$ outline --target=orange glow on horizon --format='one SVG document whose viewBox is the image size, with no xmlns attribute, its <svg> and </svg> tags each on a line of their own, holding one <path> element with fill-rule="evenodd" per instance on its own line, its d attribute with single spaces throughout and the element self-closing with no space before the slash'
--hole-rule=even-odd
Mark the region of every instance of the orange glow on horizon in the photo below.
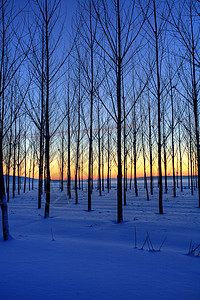
<svg viewBox="0 0 200 300">
<path fill-rule="evenodd" d="M 60 180 L 61 178 L 60 172 L 58 167 L 55 161 L 51 164 L 50 175 L 51 173 L 51 179 L 54 180 Z M 137 163 L 137 177 L 141 179 L 144 175 L 143 164 L 142 158 L 140 158 Z M 182 169 L 182 176 L 187 176 L 188 174 L 187 161 L 188 160 L 183 158 Z M 96 180 L 98 179 L 98 166 L 96 162 L 95 161 L 94 168 L 93 179 Z M 117 168 L 116 166 L 112 166 L 111 171 L 111 178 L 117 178 Z M 86 162 L 83 172 L 83 179 L 86 180 L 88 179 L 88 167 Z M 171 162 L 170 160 L 167 167 L 167 176 L 173 176 Z M 127 163 L 128 167 L 127 174 L 128 179 L 130 179 L 131 177 L 131 171 L 130 162 Z M 156 165 L 154 163 L 153 168 L 153 176 L 158 176 L 158 170 Z M 74 166 L 71 166 L 71 178 L 73 181 L 75 177 L 75 173 Z M 147 163 L 146 172 L 146 176 L 150 178 L 150 168 L 148 164 Z M 106 181 L 107 175 L 107 167 L 105 163 L 104 170 L 104 178 Z M 64 175 L 64 180 L 67 180 L 67 171 L 65 168 Z M 164 163 L 162 166 L 162 174 L 164 178 Z M 175 175 L 177 175 L 177 169 L 177 164 L 175 164 Z M 124 173 L 123 166 L 122 164 L 122 178 L 124 177 Z M 134 169 L 132 169 L 132 178 L 134 177 Z M 180 174 L 179 170 L 178 168 L 178 173 L 180 177 Z M 82 173 L 81 175 L 81 180 L 82 178 Z"/>
<path fill-rule="evenodd" d="M 59 169 L 57 160 L 55 159 L 50 166 L 50 175 L 52 180 L 61 180 L 61 173 Z M 143 160 L 141 156 L 137 162 L 137 177 L 141 179 L 144 175 L 143 164 Z M 183 156 L 182 163 L 182 175 L 187 177 L 188 173 L 188 161 L 186 156 Z M 81 179 L 88 180 L 88 166 L 87 161 L 83 163 L 83 175 L 80 175 Z M 93 174 L 93 179 L 96 180 L 98 179 L 98 165 L 96 161 L 94 161 Z M 111 178 L 117 178 L 117 167 L 112 165 L 111 166 Z M 167 166 L 167 176 L 172 176 L 172 164 L 170 159 Z M 130 179 L 131 177 L 131 164 L 129 160 L 127 163 L 127 178 Z M 153 170 L 153 176 L 158 176 L 158 171 L 156 161 L 154 161 Z M 74 180 L 75 176 L 75 164 L 71 164 L 71 179 Z M 146 176 L 150 178 L 150 168 L 149 163 L 146 159 Z M 108 173 L 106 162 L 105 160 L 104 167 L 104 180 L 108 179 L 107 178 L 107 171 Z M 37 179 L 39 174 L 38 170 L 38 166 L 36 164 L 34 178 Z M 64 173 L 64 180 L 67 180 L 67 167 L 65 164 Z M 22 169 L 21 167 L 20 176 L 24 177 L 25 176 L 23 167 Z M 175 175 L 177 175 L 177 160 L 175 163 Z M 134 168 L 132 164 L 132 178 L 134 178 Z M 162 174 L 164 178 L 164 163 L 162 166 Z M 124 173 L 123 164 L 122 165 L 122 178 L 124 177 Z M 29 177 L 29 168 L 27 168 L 27 172 L 26 176 Z M 11 177 L 13 175 L 13 171 L 11 168 L 10 173 Z M 179 165 L 178 163 L 178 174 L 180 177 Z M 6 169 L 4 165 L 4 174 L 6 174 Z M 32 169 L 30 173 L 32 179 Z M 26 165 L 29 166 L 29 161 Z M 16 172 L 16 178 L 17 176 L 17 170 Z M 102 177 L 102 172 L 101 175 Z"/>
</svg>

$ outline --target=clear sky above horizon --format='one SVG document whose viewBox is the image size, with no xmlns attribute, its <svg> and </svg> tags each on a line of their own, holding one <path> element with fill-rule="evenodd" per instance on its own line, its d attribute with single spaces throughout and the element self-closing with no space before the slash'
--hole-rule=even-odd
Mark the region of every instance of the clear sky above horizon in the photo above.
<svg viewBox="0 0 200 300">
<path fill-rule="evenodd" d="M 70 19 L 70 23 L 71 22 L 74 11 L 75 12 L 77 4 L 77 0 L 61 0 L 61 3 L 62 13 L 66 14 L 66 21 L 68 22 Z M 22 8 L 24 6 L 29 2 L 32 3 L 37 2 L 34 0 L 13 0 L 15 6 L 18 7 Z M 54 0 L 50 0 L 52 1 Z M 40 1 L 41 3 L 41 0 Z"/>
<path fill-rule="evenodd" d="M 68 41 L 67 39 L 67 35 L 71 32 L 71 23 L 73 15 L 76 11 L 77 4 L 78 0 L 62 0 L 60 1 L 61 7 L 61 18 L 58 19 L 59 23 L 58 28 L 62 21 L 65 17 L 65 27 L 63 31 L 63 35 L 64 45 L 66 45 Z M 16 8 L 18 7 L 22 8 L 24 6 L 29 2 L 32 5 L 36 6 L 37 1 L 41 3 L 46 0 L 14 0 L 13 1 L 13 2 Z M 57 160 L 54 160 L 52 164 L 51 165 L 51 174 L 52 178 L 59 179 L 59 173 Z M 143 168 L 142 170 L 143 162 L 141 157 L 141 162 L 138 163 L 139 167 L 138 168 L 138 176 L 143 176 Z M 112 169 L 112 176 L 117 176 L 117 170 L 115 166 Z M 183 172 L 185 176 L 187 173 L 187 166 L 186 163 L 183 167 Z M 60 0 L 48 0 L 48 3 L 53 3 L 54 1 L 58 2 Z M 158 174 L 157 173 L 157 166 L 155 165 L 154 175 Z M 171 173 L 171 168 L 169 165 L 168 172 L 170 176 Z M 59 34 L 58 30 L 54 30 L 55 34 Z M 86 168 L 85 176 L 87 176 L 87 172 L 88 168 Z M 94 178 L 96 178 L 98 174 L 94 173 Z M 56 145 L 56 150 L 59 146 Z M 129 160 L 127 164 L 130 164 Z M 95 170 L 97 173 L 97 168 Z M 129 3 L 129 0 L 126 1 Z M 61 54 L 62 56 L 62 52 L 60 52 Z M 130 175 L 128 172 L 128 176 Z M 110 4 L 109 0 L 108 1 Z M 36 176 L 37 178 L 37 173 Z"/>
</svg>

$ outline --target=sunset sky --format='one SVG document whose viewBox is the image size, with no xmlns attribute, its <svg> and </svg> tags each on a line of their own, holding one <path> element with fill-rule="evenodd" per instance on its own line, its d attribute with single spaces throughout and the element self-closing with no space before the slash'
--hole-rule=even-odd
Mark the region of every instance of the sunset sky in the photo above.
<svg viewBox="0 0 200 300">
<path fill-rule="evenodd" d="M 77 2 L 75 1 L 70 0 L 66 1 L 61 1 L 61 13 L 62 17 L 66 15 L 65 26 L 65 31 L 66 29 L 68 34 L 64 35 L 64 41 L 68 39 L 71 33 L 71 25 L 72 17 L 76 10 Z M 59 128 L 58 131 L 57 136 L 54 141 L 53 150 L 52 160 L 51 165 L 51 179 L 59 179 L 60 177 L 59 157 L 60 153 L 58 149 L 60 149 L 60 137 L 59 133 L 63 129 Z M 82 168 L 82 159 L 83 161 L 83 176 L 85 180 L 88 175 L 88 141 L 87 137 L 83 137 L 83 143 L 84 151 L 83 158 L 80 154 L 80 164 Z M 183 147 L 184 149 L 182 154 L 183 164 L 182 163 L 183 171 L 183 175 L 187 175 L 188 171 L 188 158 L 186 154 L 186 144 L 184 134 L 182 135 Z M 112 148 L 114 153 L 112 158 L 111 167 L 112 172 L 111 174 L 112 178 L 117 176 L 116 159 L 116 141 L 114 135 Z M 143 160 L 141 148 L 139 150 L 140 154 L 138 155 L 137 162 L 137 177 L 143 177 Z M 153 168 L 153 173 L 156 177 L 158 175 L 157 164 L 157 142 L 155 137 L 154 142 L 153 159 L 154 163 Z M 167 164 L 167 175 L 172 175 L 172 169 L 171 167 L 172 163 L 171 152 L 170 145 L 168 151 Z M 65 139 L 65 164 L 64 177 L 66 180 L 67 172 L 66 168 L 67 162 L 67 133 Z M 129 150 L 128 156 L 127 167 L 128 176 L 130 179 L 131 173 L 131 154 Z M 105 149 L 104 158 L 104 179 L 107 175 L 107 154 Z M 97 178 L 98 172 L 97 156 L 94 160 L 94 178 Z M 88 121 L 89 117 L 87 108 L 89 108 L 88 100 L 84 101 L 85 117 Z M 175 169 L 179 171 L 179 160 L 177 164 L 178 150 L 178 144 L 177 142 L 176 147 Z M 27 1 L 17 0 L 15 2 L 16 6 L 23 7 Z M 148 154 L 147 153 L 146 166 L 147 177 L 150 171 Z M 75 158 L 72 158 L 72 178 L 74 178 L 74 170 Z M 72 146 L 75 148 L 76 134 L 73 134 Z M 166 126 L 170 127 L 170 121 L 168 120 L 171 116 L 167 115 L 166 120 Z M 35 177 L 38 178 L 38 170 L 36 165 Z M 94 129 L 94 133 L 97 129 L 97 123 L 95 120 Z M 94 142 L 95 145 L 94 148 L 97 154 L 97 142 Z M 27 140 L 27 144 L 31 143 L 31 139 L 30 136 Z M 161 169 L 164 177 L 164 163 Z M 59 94 L 58 98 L 59 97 L 65 97 L 65 94 Z M 113 125 L 111 125 L 111 131 L 115 132 Z M 155 122 L 156 117 L 155 113 L 153 117 Z M 34 1 L 31 1 L 31 5 L 34 5 Z M 139 143 L 141 143 L 141 137 L 139 137 Z M 95 111 L 95 118 L 97 106 L 96 104 Z M 122 171 L 123 169 L 123 158 L 122 159 Z M 104 111 L 102 119 L 105 117 Z M 133 74 L 130 72 L 130 78 Z M 75 149 L 73 155 L 71 156 L 75 156 Z M 128 105 L 130 106 L 130 99 L 129 101 Z M 60 114 L 56 110 L 56 114 Z M 152 102 L 155 105 L 154 99 Z M 129 87 L 127 84 L 127 91 Z M 146 144 L 148 139 L 146 137 Z M 168 140 L 170 144 L 170 137 Z M 139 124 L 140 120 L 136 123 Z M 144 97 L 148 97 L 145 94 Z M 123 150 L 121 155 L 123 156 Z M 109 102 L 108 106 L 111 104 Z M 108 102 L 111 100 L 107 100 Z M 129 144 L 131 143 L 129 140 Z"/>
</svg>

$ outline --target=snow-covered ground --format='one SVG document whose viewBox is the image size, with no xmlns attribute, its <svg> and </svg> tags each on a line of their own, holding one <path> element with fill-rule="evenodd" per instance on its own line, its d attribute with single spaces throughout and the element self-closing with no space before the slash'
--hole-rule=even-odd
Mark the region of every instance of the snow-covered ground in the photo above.
<svg viewBox="0 0 200 300">
<path fill-rule="evenodd" d="M 37 189 L 23 193 L 10 201 L 9 206 L 9 215 L 10 229 L 13 240 L 6 242 L 2 242 L 2 232 L 0 232 L 0 300 L 30 300 L 34 299 L 59 300 L 104 300 L 163 299 L 200 299 L 200 257 L 187 255 L 191 238 L 193 245 L 198 245 L 200 241 L 200 210 L 198 206 L 197 190 L 192 197 L 189 189 L 185 188 L 183 192 L 178 189 L 176 198 L 172 198 L 172 188 L 164 195 L 164 215 L 158 215 L 158 190 L 154 188 L 154 195 L 150 197 L 150 201 L 146 200 L 142 182 L 140 183 L 139 196 L 135 197 L 133 189 L 127 191 L 127 206 L 123 208 L 124 222 L 117 224 L 116 186 L 113 186 L 109 194 L 104 190 L 102 197 L 98 196 L 98 191 L 94 190 L 92 197 L 92 212 L 87 212 L 87 191 L 79 191 L 79 205 L 74 205 L 74 191 L 71 201 L 66 197 L 66 190 L 61 194 L 57 182 L 52 182 L 51 189 L 51 202 L 50 215 L 49 219 L 44 219 L 44 202 L 41 210 L 37 210 Z M 155 250 L 159 249 L 164 239 L 166 239 L 160 251 L 149 251 L 150 242 L 141 249 L 147 235 L 147 231 Z"/>
</svg>

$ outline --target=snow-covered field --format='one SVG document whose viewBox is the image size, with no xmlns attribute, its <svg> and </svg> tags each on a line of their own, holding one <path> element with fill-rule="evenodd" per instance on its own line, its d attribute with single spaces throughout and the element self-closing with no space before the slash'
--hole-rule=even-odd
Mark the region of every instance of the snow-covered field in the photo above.
<svg viewBox="0 0 200 300">
<path fill-rule="evenodd" d="M 122 208 L 124 220 L 121 224 L 116 223 L 117 214 L 116 187 L 112 187 L 109 195 L 105 190 L 102 196 L 98 196 L 98 191 L 94 190 L 92 197 L 92 212 L 87 212 L 87 191 L 79 191 L 79 205 L 74 205 L 74 191 L 71 200 L 66 197 L 66 190 L 61 194 L 57 182 L 52 182 L 51 189 L 51 206 L 49 219 L 44 219 L 44 202 L 41 210 L 37 210 L 37 189 L 23 193 L 10 201 L 9 206 L 9 215 L 10 229 L 13 240 L 6 242 L 2 242 L 2 231 L 0 235 L 0 300 L 30 300 L 34 299 L 59 300 L 88 300 L 171 299 L 200 299 L 200 257 L 187 255 L 191 238 L 193 246 L 197 246 L 200 242 L 200 210 L 198 206 L 197 190 L 192 197 L 186 187 L 182 193 L 178 188 L 176 199 L 172 197 L 172 191 L 170 187 L 168 193 L 164 195 L 164 215 L 158 215 L 158 190 L 154 188 L 154 196 L 150 196 L 150 201 L 146 200 L 142 181 L 140 184 L 139 197 L 135 197 L 133 189 L 127 191 L 127 206 Z M 145 243 L 143 251 L 141 249 L 148 232 L 150 238 L 149 245 Z M 158 250 L 165 238 L 161 251 L 149 251 L 151 241 L 154 249 Z"/>
</svg>

